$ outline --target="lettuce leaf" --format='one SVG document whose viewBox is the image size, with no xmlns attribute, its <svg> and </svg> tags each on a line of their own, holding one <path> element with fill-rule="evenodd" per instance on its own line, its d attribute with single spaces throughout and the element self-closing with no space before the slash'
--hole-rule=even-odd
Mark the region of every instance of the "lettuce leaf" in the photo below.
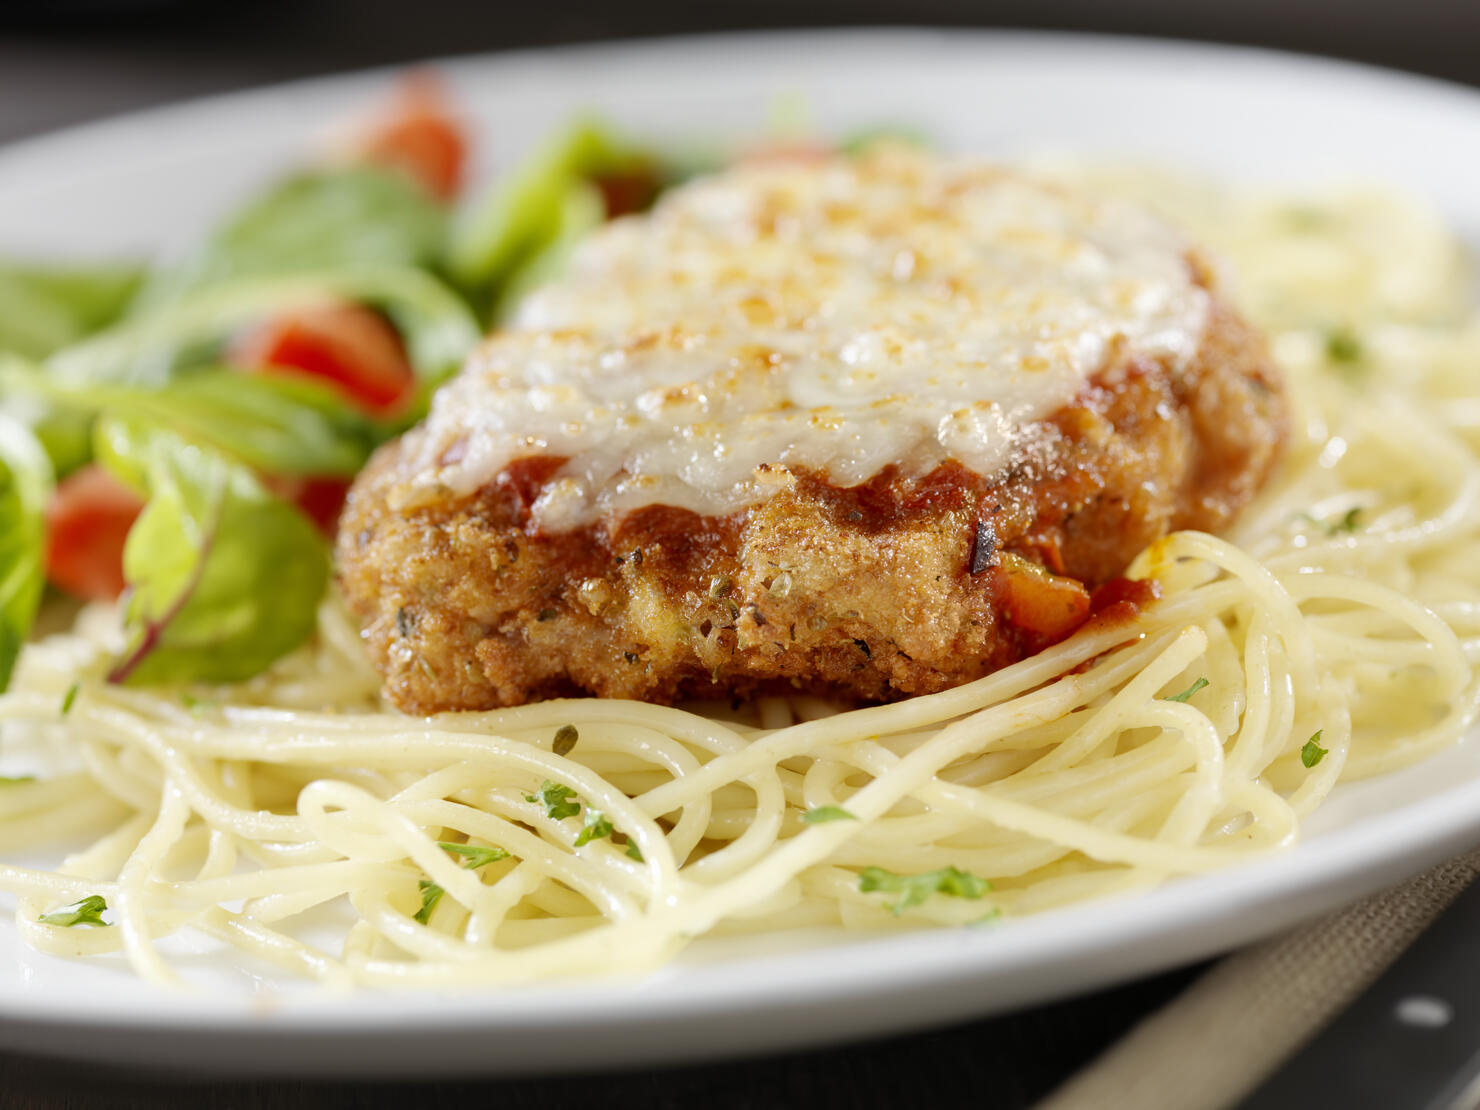
<svg viewBox="0 0 1480 1110">
<path fill-rule="evenodd" d="M 558 238 L 571 184 L 603 174 L 620 172 L 653 164 L 652 154 L 619 138 L 602 122 L 588 118 L 577 120 L 547 140 L 498 181 L 455 230 L 449 245 L 448 264 L 454 278 L 467 290 L 485 292 L 498 286 L 516 267 Z"/>
<path fill-rule="evenodd" d="M 389 431 L 343 400 L 334 390 L 308 379 L 243 373 L 224 368 L 187 377 L 159 391 L 103 387 L 90 390 L 100 409 L 116 415 L 126 415 L 204 441 L 260 472 L 289 476 L 355 476 L 378 444 L 389 437 Z"/>
<path fill-rule="evenodd" d="M 566 185 L 559 204 L 558 215 L 549 240 L 519 263 L 507 276 L 500 288 L 494 311 L 494 320 L 505 321 L 525 296 L 536 288 L 560 276 L 566 269 L 577 244 L 606 219 L 604 201 L 598 189 L 582 179 Z"/>
<path fill-rule="evenodd" d="M 102 412 L 173 430 L 192 440 L 207 443 L 260 472 L 289 476 L 354 476 L 376 446 L 390 437 L 394 427 L 366 416 L 334 390 L 310 379 L 281 375 L 246 374 L 230 368 L 203 370 L 157 388 L 103 384 L 65 385 L 38 370 L 14 362 L 0 366 L 0 383 L 14 394 L 32 393 L 62 411 L 78 413 L 85 423 Z"/>
<path fill-rule="evenodd" d="M 44 586 L 44 509 L 52 487 L 52 472 L 47 456 L 31 432 L 20 423 L 0 413 L 0 692 L 6 688 L 21 648 L 32 628 Z"/>
<path fill-rule="evenodd" d="M 364 302 L 385 310 L 401 332 L 416 371 L 427 381 L 438 381 L 457 368 L 482 335 L 476 320 L 459 297 L 431 275 L 407 267 L 365 266 L 283 276 L 245 278 L 195 291 L 120 324 L 49 358 L 44 367 L 65 385 L 102 383 L 160 385 L 177 376 L 179 356 L 201 345 L 222 339 L 238 328 L 291 309 L 331 300 Z"/>
<path fill-rule="evenodd" d="M 105 327 L 121 316 L 133 298 L 144 274 L 140 267 L 122 264 L 87 266 L 43 266 L 0 259 L 0 353 L 28 359 L 40 359 Z M 63 474 L 86 462 L 90 449 L 90 430 L 87 420 L 72 412 L 60 411 L 36 397 L 16 398 L 0 393 L 0 409 L 31 429 L 44 446 L 57 474 Z"/>
<path fill-rule="evenodd" d="M 273 185 L 247 203 L 214 232 L 203 248 L 182 267 L 163 273 L 144 295 L 145 303 L 153 308 L 189 290 L 239 279 L 362 266 L 389 267 L 431 267 L 442 253 L 446 234 L 446 216 L 441 206 L 412 180 L 384 168 L 356 166 L 302 172 Z"/>
<path fill-rule="evenodd" d="M 42 358 L 61 347 L 76 341 L 117 319 L 127 307 L 142 280 L 142 270 L 136 266 L 116 264 L 87 267 L 40 266 L 0 260 L 0 350 L 31 358 Z"/>
<path fill-rule="evenodd" d="M 17 390 L 16 382 L 4 372 L 17 363 L 8 356 L 0 354 L 0 411 L 31 431 L 43 448 L 57 477 L 62 477 L 85 464 L 91 458 L 91 421 L 88 415 L 76 409 L 58 404 L 32 389 Z"/>
<path fill-rule="evenodd" d="M 329 564 L 326 546 L 305 517 L 263 489 L 250 471 L 216 452 L 160 428 L 110 416 L 97 424 L 97 461 L 148 498 L 146 506 L 129 534 L 124 551 L 124 574 L 129 587 L 124 616 L 129 646 L 110 673 L 110 682 L 141 684 L 168 682 L 233 682 L 250 678 L 307 640 L 315 628 L 317 606 L 328 584 Z"/>
</svg>

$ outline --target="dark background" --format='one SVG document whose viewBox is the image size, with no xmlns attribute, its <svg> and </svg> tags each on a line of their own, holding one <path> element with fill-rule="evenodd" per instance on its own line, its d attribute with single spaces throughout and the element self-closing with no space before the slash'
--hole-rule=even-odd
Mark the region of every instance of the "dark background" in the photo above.
<svg viewBox="0 0 1480 1110">
<path fill-rule="evenodd" d="M 233 4 L 168 0 L 0 0 L 0 142 L 101 114 L 192 96 L 290 78 L 431 56 L 610 38 L 723 29 L 882 24 L 1032 27 L 1196 38 L 1264 45 L 1364 60 L 1480 84 L 1480 4 L 1473 0 L 690 0 L 303 0 L 242 0 Z"/>
<path fill-rule="evenodd" d="M 1480 2 L 1470 0 L 1349 0 L 1345 3 L 1283 0 L 843 0 L 748 0 L 744 3 L 655 3 L 638 0 L 471 0 L 262 0 L 232 4 L 103 0 L 0 0 L 0 142 L 156 103 L 287 79 L 433 56 L 612 38 L 726 29 L 881 24 L 1028 27 L 1213 39 L 1353 58 L 1480 85 Z M 693 1068 L 595 1076 L 570 1075 L 507 1083 L 420 1082 L 405 1084 L 202 1083 L 164 1077 L 97 1072 L 0 1054 L 0 1107 L 314 1107 L 497 1106 L 514 1110 L 576 1103 L 597 1110 L 641 1106 L 650 1110 L 769 1110 L 773 1108 L 912 1107 L 965 1098 L 985 1108 L 1026 1107 L 1190 981 L 1200 968 L 1188 968 L 1083 998 L 947 1030 L 827 1052 Z"/>
</svg>

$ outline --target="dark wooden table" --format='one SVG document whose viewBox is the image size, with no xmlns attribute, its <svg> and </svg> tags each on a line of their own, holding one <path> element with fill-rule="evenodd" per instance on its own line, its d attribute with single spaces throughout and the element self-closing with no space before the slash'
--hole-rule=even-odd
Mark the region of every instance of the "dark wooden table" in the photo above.
<svg viewBox="0 0 1480 1110">
<path fill-rule="evenodd" d="M 314 74 L 438 55 L 626 35 L 741 27 L 896 22 L 1061 27 L 1224 39 L 1355 57 L 1480 84 L 1480 6 L 1441 0 L 1351 0 L 1340 8 L 1275 0 L 1244 0 L 1238 5 L 1190 5 L 1171 0 L 1128 0 L 1113 6 L 1066 0 L 753 0 L 737 12 L 724 5 L 573 0 L 514 5 L 433 0 L 274 0 L 214 5 L 165 0 L 15 0 L 0 3 L 0 143 L 94 117 L 191 96 Z M 100 1071 L 0 1053 L 0 1107 L 46 1108 L 157 1107 L 472 1107 L 542 1110 L 572 1102 L 599 1110 L 744 1110 L 909 1107 L 962 1097 L 1001 1110 L 1029 1106 L 1136 1022 L 1182 989 L 1201 969 L 1194 966 L 1080 998 L 949 1029 L 827 1051 L 684 1068 L 583 1076 L 572 1074 L 509 1082 L 317 1083 L 248 1080 L 226 1081 Z"/>
</svg>

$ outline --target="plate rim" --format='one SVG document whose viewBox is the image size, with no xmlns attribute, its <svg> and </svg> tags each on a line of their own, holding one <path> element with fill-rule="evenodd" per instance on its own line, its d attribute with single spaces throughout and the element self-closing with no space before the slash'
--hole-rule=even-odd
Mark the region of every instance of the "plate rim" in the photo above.
<svg viewBox="0 0 1480 1110">
<path fill-rule="evenodd" d="M 1264 45 L 1106 31 L 878 24 L 790 29 L 751 29 L 633 36 L 628 38 L 454 53 L 291 78 L 173 100 L 141 108 L 123 110 L 0 143 L 0 174 L 12 163 L 73 142 L 87 142 L 139 124 L 163 123 L 296 91 L 310 91 L 350 83 L 373 83 L 417 66 L 448 72 L 494 64 L 510 66 L 550 59 L 577 60 L 583 56 L 616 57 L 724 42 L 751 49 L 811 40 L 848 43 L 893 40 L 915 44 L 973 39 L 979 42 L 1018 43 L 1029 48 L 1050 46 L 1100 51 L 1141 51 L 1148 55 L 1205 55 L 1225 64 L 1237 60 L 1245 64 L 1324 69 L 1331 75 L 1385 82 L 1417 92 L 1464 99 L 1480 96 L 1480 88 L 1457 80 L 1359 60 Z"/>
</svg>

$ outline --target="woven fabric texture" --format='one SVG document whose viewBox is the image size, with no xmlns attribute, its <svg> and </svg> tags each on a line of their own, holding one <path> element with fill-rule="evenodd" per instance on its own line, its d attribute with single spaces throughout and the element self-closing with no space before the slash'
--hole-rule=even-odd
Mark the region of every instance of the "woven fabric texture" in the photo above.
<svg viewBox="0 0 1480 1110">
<path fill-rule="evenodd" d="M 1134 1027 L 1128 1034 L 1039 1105 L 1036 1110 L 1225 1110 L 1238 1102 L 1371 983 L 1480 872 L 1480 850 L 1448 862 L 1401 885 L 1232 956 L 1218 964 L 1173 1001 Z"/>
</svg>

